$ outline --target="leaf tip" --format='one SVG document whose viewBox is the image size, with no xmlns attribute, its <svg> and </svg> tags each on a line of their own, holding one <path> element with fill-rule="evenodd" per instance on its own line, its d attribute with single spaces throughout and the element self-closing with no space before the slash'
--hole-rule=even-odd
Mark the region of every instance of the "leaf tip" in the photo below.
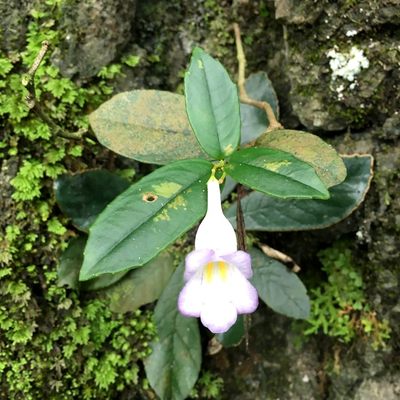
<svg viewBox="0 0 400 400">
<path fill-rule="evenodd" d="M 196 46 L 196 48 L 195 46 L 192 52 L 192 56 L 194 57 L 199 56 L 205 53 L 203 49 L 200 47 Z"/>
</svg>

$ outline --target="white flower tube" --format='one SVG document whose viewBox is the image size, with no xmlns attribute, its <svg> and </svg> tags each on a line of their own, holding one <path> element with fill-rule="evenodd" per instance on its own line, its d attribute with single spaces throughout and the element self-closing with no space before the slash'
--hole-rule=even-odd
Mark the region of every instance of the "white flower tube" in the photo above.
<svg viewBox="0 0 400 400">
<path fill-rule="evenodd" d="M 206 215 L 198 229 L 195 241 L 195 250 L 188 254 L 185 261 L 185 277 L 186 284 L 179 295 L 178 306 L 181 313 L 186 316 L 199 317 L 204 325 L 215 333 L 221 333 L 227 331 L 236 321 L 237 315 L 254 312 L 258 305 L 258 296 L 256 290 L 248 280 L 252 275 L 250 255 L 243 251 L 238 251 L 235 230 L 222 212 L 220 189 L 218 181 L 213 174 L 207 184 L 208 207 Z"/>
</svg>

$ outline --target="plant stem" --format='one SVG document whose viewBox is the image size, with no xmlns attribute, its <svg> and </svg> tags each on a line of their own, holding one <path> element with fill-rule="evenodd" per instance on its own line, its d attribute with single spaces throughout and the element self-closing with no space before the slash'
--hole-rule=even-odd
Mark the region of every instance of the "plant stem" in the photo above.
<svg viewBox="0 0 400 400">
<path fill-rule="evenodd" d="M 238 83 L 240 102 L 256 107 L 265 111 L 269 122 L 269 125 L 266 132 L 272 131 L 278 129 L 283 129 L 283 127 L 276 118 L 271 106 L 268 102 L 255 100 L 248 96 L 247 92 L 245 88 L 245 74 L 246 60 L 241 39 L 240 29 L 238 24 L 234 22 L 233 26 L 235 35 L 236 49 L 237 49 L 238 71 Z"/>
<path fill-rule="evenodd" d="M 37 55 L 31 67 L 27 73 L 22 77 L 21 81 L 23 86 L 25 86 L 28 91 L 28 94 L 25 99 L 27 105 L 36 115 L 50 126 L 53 130 L 55 134 L 68 139 L 80 139 L 83 135 L 83 129 L 76 132 L 66 132 L 57 124 L 46 114 L 37 100 L 36 96 L 34 79 L 36 73 L 48 50 L 49 46 L 49 41 L 43 41 L 42 46 Z"/>
<path fill-rule="evenodd" d="M 264 254 L 265 254 L 269 257 L 273 258 L 287 265 L 291 265 L 292 269 L 291 267 L 292 272 L 298 273 L 301 270 L 299 265 L 295 263 L 295 261 L 289 256 L 267 245 L 261 243 L 260 247 Z"/>
<path fill-rule="evenodd" d="M 236 221 L 236 229 L 238 244 L 238 249 L 244 251 L 246 251 L 246 234 L 245 227 L 244 218 L 241 206 L 241 198 L 244 197 L 245 192 L 243 187 L 240 183 L 237 188 L 237 198 Z"/>
</svg>

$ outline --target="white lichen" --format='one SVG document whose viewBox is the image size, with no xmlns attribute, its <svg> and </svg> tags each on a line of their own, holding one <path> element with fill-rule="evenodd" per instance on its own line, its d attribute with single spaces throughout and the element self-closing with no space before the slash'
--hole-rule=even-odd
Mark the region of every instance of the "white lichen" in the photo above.
<svg viewBox="0 0 400 400">
<path fill-rule="evenodd" d="M 360 73 L 361 69 L 365 69 L 369 67 L 369 60 L 364 56 L 364 52 L 353 45 L 349 53 L 341 53 L 335 48 L 328 51 L 327 55 L 330 59 L 329 64 L 332 71 L 332 79 L 334 80 L 339 77 L 340 77 L 350 82 L 354 81 L 356 76 Z"/>
<path fill-rule="evenodd" d="M 357 33 L 357 30 L 349 30 L 346 32 L 346 36 L 349 37 L 351 37 L 357 35 L 358 31 Z"/>
</svg>

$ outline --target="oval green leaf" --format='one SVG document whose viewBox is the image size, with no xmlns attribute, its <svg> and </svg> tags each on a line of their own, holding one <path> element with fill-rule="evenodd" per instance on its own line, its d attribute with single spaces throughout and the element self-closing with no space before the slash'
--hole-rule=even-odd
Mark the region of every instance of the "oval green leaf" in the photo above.
<svg viewBox="0 0 400 400">
<path fill-rule="evenodd" d="M 188 396 L 198 378 L 201 364 L 201 345 L 198 324 L 196 319 L 182 316 L 177 309 L 177 301 L 179 293 L 183 286 L 183 262 L 176 270 L 160 298 L 155 309 L 154 317 L 159 339 L 152 344 L 152 353 L 144 362 L 146 374 L 150 384 L 161 400 L 185 400 Z"/>
<path fill-rule="evenodd" d="M 240 141 L 240 112 L 236 85 L 231 81 L 227 72 L 221 64 L 199 48 L 194 48 L 189 69 L 185 75 L 185 87 L 186 109 L 190 123 L 201 146 L 205 152 L 215 159 L 221 159 L 231 154 L 237 147 Z"/>
<path fill-rule="evenodd" d="M 241 150 L 235 153 L 230 157 L 229 162 L 225 167 L 225 171 L 233 178 L 237 181 L 255 190 L 274 196 L 282 198 L 320 198 L 324 199 L 329 198 L 329 193 L 311 166 L 288 153 L 279 150 L 253 147 Z"/>
<path fill-rule="evenodd" d="M 289 271 L 287 267 L 275 260 L 268 257 L 258 250 L 253 248 L 249 251 L 252 257 L 253 273 L 251 281 L 256 288 L 259 296 L 265 303 L 269 307 L 274 311 L 292 318 L 301 319 L 308 319 L 310 312 L 310 301 L 305 287 L 297 275 L 293 272 Z"/>
<path fill-rule="evenodd" d="M 347 217 L 362 203 L 369 188 L 372 177 L 373 158 L 369 155 L 359 156 L 343 157 L 347 170 L 347 176 L 344 182 L 330 189 L 331 197 L 327 200 L 283 200 L 266 196 L 261 193 L 253 192 L 242 199 L 241 203 L 246 229 L 257 231 L 291 231 L 321 229 L 336 224 Z M 231 222 L 235 225 L 236 215 L 236 204 L 230 207 L 226 213 Z"/>
<path fill-rule="evenodd" d="M 94 170 L 72 175 L 63 175 L 56 180 L 54 186 L 56 200 L 60 208 L 68 217 L 72 219 L 72 223 L 79 229 L 86 232 L 97 216 L 106 206 L 109 203 L 129 186 L 129 182 L 117 175 L 105 170 Z"/>
<path fill-rule="evenodd" d="M 293 154 L 297 158 L 313 166 L 317 174 L 327 188 L 340 184 L 346 178 L 346 168 L 340 156 L 333 147 L 317 136 L 310 133 L 293 130 L 277 130 L 263 134 L 257 141 L 255 145 L 280 150 Z"/>
<path fill-rule="evenodd" d="M 206 158 L 194 135 L 186 115 L 184 96 L 170 92 L 151 90 L 134 90 L 134 91 L 119 93 L 103 104 L 89 116 L 89 122 L 100 143 L 118 154 L 143 162 L 157 164 L 166 164 L 178 160 L 201 157 Z"/>
<path fill-rule="evenodd" d="M 58 285 L 61 286 L 65 285 L 71 288 L 85 291 L 102 289 L 111 285 L 117 282 L 125 275 L 125 271 L 120 273 L 112 274 L 105 274 L 85 282 L 79 282 L 79 273 L 82 266 L 84 249 L 87 241 L 87 236 L 79 236 L 70 240 L 67 248 L 60 257 L 60 263 L 57 271 L 58 275 Z"/>
<path fill-rule="evenodd" d="M 60 262 L 57 270 L 58 278 L 58 286 L 67 286 L 73 289 L 77 289 L 79 286 L 79 282 L 78 278 L 83 259 L 83 251 L 86 244 L 86 237 L 75 237 L 70 240 L 67 247 L 62 254 L 60 258 Z"/>
<path fill-rule="evenodd" d="M 225 348 L 230 347 L 238 346 L 244 338 L 245 332 L 245 323 L 243 315 L 238 315 L 237 320 L 233 326 L 226 332 L 215 335 L 219 343 L 221 343 Z"/>
<path fill-rule="evenodd" d="M 240 108 L 242 126 L 241 135 L 241 143 L 244 144 L 256 140 L 262 133 L 266 131 L 269 124 L 265 111 L 253 106 L 241 103 Z M 248 94 L 253 99 L 269 103 L 277 119 L 279 118 L 279 108 L 277 95 L 266 72 L 258 72 L 250 75 L 245 82 L 245 87 Z"/>
<path fill-rule="evenodd" d="M 160 168 L 140 180 L 125 191 L 106 207 L 91 227 L 83 264 L 80 274 L 80 280 L 86 280 L 105 273 L 114 273 L 137 267 L 145 264 L 190 228 L 204 215 L 206 208 L 206 184 L 211 172 L 212 164 L 205 160 L 184 160 Z"/>
<path fill-rule="evenodd" d="M 165 250 L 145 265 L 139 268 L 130 271 L 119 282 L 105 290 L 105 293 L 109 299 L 110 308 L 113 312 L 122 313 L 135 311 L 141 306 L 157 300 L 168 282 L 174 270 L 174 261 L 172 255 Z"/>
</svg>

